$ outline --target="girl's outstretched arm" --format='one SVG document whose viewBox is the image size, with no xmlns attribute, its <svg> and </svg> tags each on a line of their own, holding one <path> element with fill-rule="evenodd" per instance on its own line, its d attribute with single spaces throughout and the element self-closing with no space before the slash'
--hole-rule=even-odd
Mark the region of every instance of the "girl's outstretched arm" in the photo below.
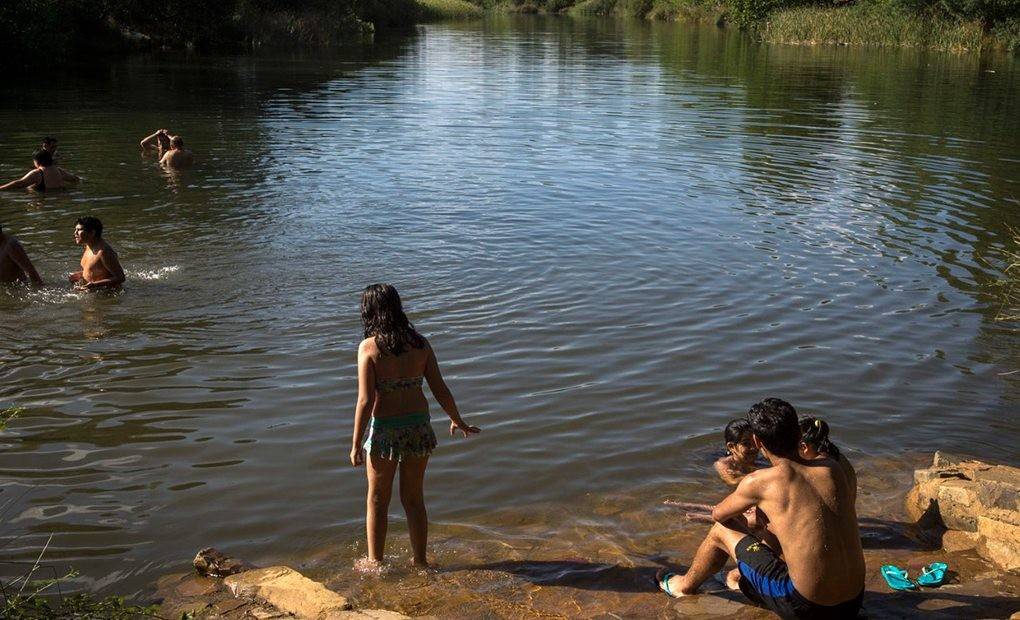
<svg viewBox="0 0 1020 620">
<path fill-rule="evenodd" d="M 443 409 L 451 419 L 450 433 L 452 437 L 458 429 L 466 437 L 480 432 L 480 428 L 466 424 L 462 419 L 453 396 L 442 376 L 434 350 L 428 345 L 429 355 L 424 375 L 433 394 Z"/>
<path fill-rule="evenodd" d="M 365 430 L 374 408 L 376 396 L 374 364 L 367 352 L 367 339 L 360 344 L 358 354 L 358 398 L 356 407 L 350 459 L 353 466 L 357 467 L 364 463 L 364 452 L 363 447 Z"/>
</svg>

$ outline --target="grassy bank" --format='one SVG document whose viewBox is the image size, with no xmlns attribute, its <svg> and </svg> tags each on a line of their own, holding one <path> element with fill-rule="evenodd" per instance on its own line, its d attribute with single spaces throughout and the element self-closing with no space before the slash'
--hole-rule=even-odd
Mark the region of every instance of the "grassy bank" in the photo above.
<svg viewBox="0 0 1020 620">
<path fill-rule="evenodd" d="M 565 13 L 576 15 L 616 16 L 679 21 L 704 21 L 741 27 L 762 41 L 791 44 L 826 44 L 923 47 L 953 51 L 989 49 L 1020 50 L 1020 0 L 851 0 L 837 5 L 830 1 L 813 2 L 802 0 L 581 0 L 575 3 L 570 0 L 512 0 L 496 6 L 482 4 L 488 8 L 521 12 Z"/>
<path fill-rule="evenodd" d="M 948 19 L 943 17 L 913 13 L 900 9 L 882 9 L 874 5 L 857 4 L 844 7 L 806 6 L 777 10 L 754 28 L 762 40 L 775 43 L 869 45 L 882 46 L 916 46 L 949 51 L 979 50 L 983 48 L 996 47 L 1012 50 L 1018 49 L 1019 40 L 1016 31 L 1010 36 L 1008 28 L 987 32 L 979 20 Z"/>
</svg>

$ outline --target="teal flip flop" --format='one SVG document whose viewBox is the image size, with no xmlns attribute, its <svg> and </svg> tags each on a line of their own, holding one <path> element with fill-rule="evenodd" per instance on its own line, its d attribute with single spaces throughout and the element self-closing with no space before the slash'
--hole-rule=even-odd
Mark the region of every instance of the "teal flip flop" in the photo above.
<svg viewBox="0 0 1020 620">
<path fill-rule="evenodd" d="M 933 562 L 922 569 L 922 574 L 915 580 L 920 586 L 933 587 L 940 585 L 944 582 L 946 573 L 948 567 L 946 563 L 938 562 Z"/>
<path fill-rule="evenodd" d="M 672 572 L 665 572 L 661 577 L 656 579 L 656 582 L 660 590 L 664 592 L 672 598 L 678 598 L 671 591 L 668 584 L 669 580 L 673 577 L 678 575 Z"/>
<path fill-rule="evenodd" d="M 907 577 L 907 571 L 893 565 L 883 565 L 880 572 L 891 589 L 902 591 L 914 590 L 917 586 Z"/>
</svg>

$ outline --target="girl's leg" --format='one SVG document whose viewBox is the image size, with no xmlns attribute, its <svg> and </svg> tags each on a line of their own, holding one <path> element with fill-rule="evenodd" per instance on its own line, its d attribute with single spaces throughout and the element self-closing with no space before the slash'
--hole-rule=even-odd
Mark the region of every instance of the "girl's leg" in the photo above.
<svg viewBox="0 0 1020 620">
<path fill-rule="evenodd" d="M 428 523 L 423 491 L 424 478 L 429 456 L 405 458 L 400 464 L 400 478 L 399 482 L 400 498 L 407 517 L 414 564 L 420 566 L 427 566 L 426 554 Z"/>
<path fill-rule="evenodd" d="M 366 525 L 368 544 L 368 556 L 371 561 L 382 562 L 384 558 L 384 548 L 387 529 L 388 508 L 391 496 L 393 481 L 398 465 L 397 461 L 369 455 L 366 461 L 366 468 L 368 483 L 366 514 Z"/>
</svg>

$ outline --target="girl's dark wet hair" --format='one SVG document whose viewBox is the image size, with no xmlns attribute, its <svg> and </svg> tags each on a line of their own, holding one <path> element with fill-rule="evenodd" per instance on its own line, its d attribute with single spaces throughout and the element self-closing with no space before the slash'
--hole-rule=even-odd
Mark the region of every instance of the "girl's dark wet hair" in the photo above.
<svg viewBox="0 0 1020 620">
<path fill-rule="evenodd" d="M 365 338 L 375 337 L 377 345 L 384 354 L 398 355 L 410 349 L 423 349 L 426 345 L 426 341 L 414 328 L 403 311 L 399 295 L 393 286 L 382 283 L 370 285 L 363 290 L 361 302 L 361 312 Z"/>
<path fill-rule="evenodd" d="M 53 164 L 52 154 L 48 151 L 44 150 L 38 150 L 33 155 L 33 159 L 35 163 L 44 167 L 52 166 Z"/>
<path fill-rule="evenodd" d="M 724 441 L 726 444 L 733 443 L 740 443 L 743 439 L 751 434 L 751 428 L 749 422 L 743 418 L 733 420 L 727 424 L 724 430 Z"/>
<path fill-rule="evenodd" d="M 821 419 L 810 417 L 801 417 L 799 420 L 799 425 L 801 432 L 801 440 L 816 451 L 838 460 L 840 456 L 840 450 L 828 439 L 829 431 L 829 427 L 827 423 Z"/>
</svg>

